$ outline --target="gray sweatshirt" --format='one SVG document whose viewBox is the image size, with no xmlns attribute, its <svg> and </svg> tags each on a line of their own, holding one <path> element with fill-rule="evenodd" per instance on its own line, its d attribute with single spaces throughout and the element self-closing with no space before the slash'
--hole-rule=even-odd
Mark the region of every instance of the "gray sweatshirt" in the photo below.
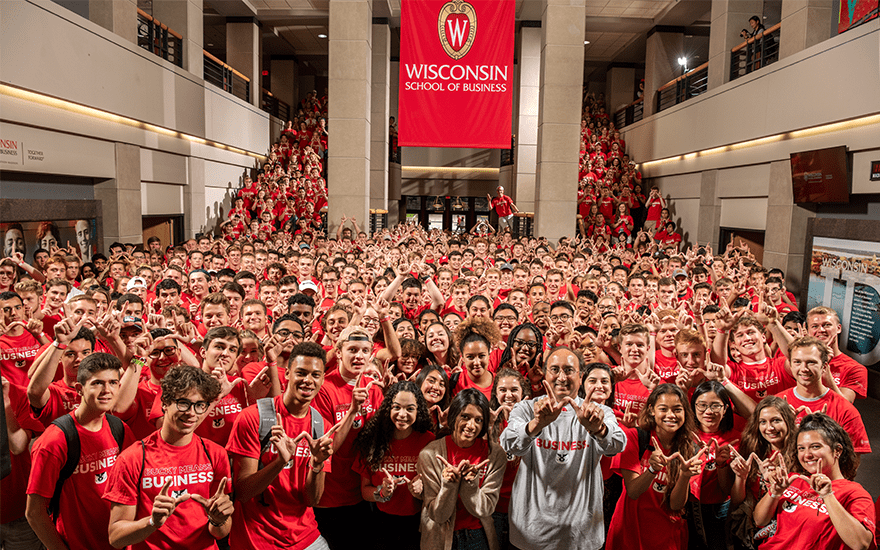
<svg viewBox="0 0 880 550">
<path fill-rule="evenodd" d="M 526 400 L 517 404 L 511 412 L 507 428 L 501 433 L 500 444 L 506 452 L 522 458 L 512 489 L 509 513 L 511 544 L 524 550 L 596 550 L 604 544 L 604 526 L 602 502 L 604 488 L 600 464 L 601 455 L 612 456 L 622 451 L 626 443 L 626 435 L 620 427 L 611 409 L 603 405 L 607 435 L 601 439 L 593 438 L 580 423 L 571 407 L 567 406 L 555 421 L 533 438 L 526 433 L 527 424 L 534 418 L 533 407 L 534 400 Z M 576 401 L 580 406 L 584 399 L 578 397 Z"/>
</svg>

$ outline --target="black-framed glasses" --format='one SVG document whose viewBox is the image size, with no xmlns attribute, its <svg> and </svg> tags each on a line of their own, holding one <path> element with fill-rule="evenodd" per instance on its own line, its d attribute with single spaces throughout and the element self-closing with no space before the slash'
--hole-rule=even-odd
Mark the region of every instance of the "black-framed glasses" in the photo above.
<svg viewBox="0 0 880 550">
<path fill-rule="evenodd" d="M 565 314 L 553 315 L 550 316 L 550 320 L 553 322 L 564 321 L 562 322 L 572 319 L 572 315 L 568 313 L 563 313 Z"/>
<path fill-rule="evenodd" d="M 194 402 L 184 399 L 179 399 L 175 401 L 175 405 L 178 411 L 183 412 L 187 412 L 192 408 L 196 414 L 204 414 L 208 410 L 210 403 L 203 401 Z"/>
<path fill-rule="evenodd" d="M 288 329 L 278 329 L 274 333 L 286 339 L 291 336 L 301 339 L 305 336 L 303 333 L 299 331 L 294 332 Z"/>
<path fill-rule="evenodd" d="M 566 377 L 570 377 L 577 372 L 575 368 L 571 367 L 566 367 L 561 369 L 557 366 L 547 367 L 547 372 L 553 376 L 559 376 L 560 372 L 565 374 Z"/>
<path fill-rule="evenodd" d="M 149 357 L 153 358 L 157 358 L 163 354 L 168 357 L 175 355 L 177 352 L 178 346 L 172 345 L 166 347 L 152 350 L 149 354 Z"/>
<path fill-rule="evenodd" d="M 715 402 L 710 404 L 702 403 L 698 403 L 694 405 L 696 412 L 704 412 L 708 409 L 715 413 L 722 412 L 726 406 L 722 403 Z"/>
<path fill-rule="evenodd" d="M 519 347 L 526 347 L 527 349 L 536 350 L 538 346 L 537 342 L 526 341 L 518 338 L 513 340 L 513 344 Z"/>
</svg>

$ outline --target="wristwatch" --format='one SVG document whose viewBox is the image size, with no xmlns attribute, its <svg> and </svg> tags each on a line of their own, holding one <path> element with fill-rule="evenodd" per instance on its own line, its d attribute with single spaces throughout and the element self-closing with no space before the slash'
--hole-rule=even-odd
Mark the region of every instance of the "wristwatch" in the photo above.
<svg viewBox="0 0 880 550">
<path fill-rule="evenodd" d="M 386 497 L 381 494 L 381 487 L 377 487 L 373 494 L 374 498 L 376 502 L 383 503 L 387 502 L 392 498 L 391 495 L 390 495 Z"/>
</svg>

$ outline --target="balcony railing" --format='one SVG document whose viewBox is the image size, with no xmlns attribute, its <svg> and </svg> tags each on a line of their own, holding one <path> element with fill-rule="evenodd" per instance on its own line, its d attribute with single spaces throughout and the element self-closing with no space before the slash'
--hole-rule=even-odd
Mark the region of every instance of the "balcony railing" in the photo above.
<svg viewBox="0 0 880 550">
<path fill-rule="evenodd" d="M 204 80 L 245 101 L 250 103 L 250 80 L 245 76 L 214 56 L 204 50 Z"/>
<path fill-rule="evenodd" d="M 708 83 L 708 62 L 669 82 L 658 89 L 656 100 L 657 104 L 656 113 L 683 102 L 691 98 L 706 92 Z"/>
<path fill-rule="evenodd" d="M 779 60 L 779 43 L 781 22 L 767 29 L 760 35 L 748 39 L 731 50 L 730 69 L 730 77 L 731 81 Z"/>
<path fill-rule="evenodd" d="M 268 90 L 262 88 L 262 97 L 261 106 L 262 110 L 284 121 L 291 120 L 290 116 L 291 112 L 290 107 L 287 103 L 277 98 Z"/>
<path fill-rule="evenodd" d="M 139 46 L 182 68 L 182 36 L 140 9 L 137 9 L 137 29 Z"/>
<path fill-rule="evenodd" d="M 639 98 L 634 102 L 615 113 L 614 116 L 615 127 L 618 129 L 638 121 L 642 120 L 644 109 L 644 98 Z"/>
</svg>

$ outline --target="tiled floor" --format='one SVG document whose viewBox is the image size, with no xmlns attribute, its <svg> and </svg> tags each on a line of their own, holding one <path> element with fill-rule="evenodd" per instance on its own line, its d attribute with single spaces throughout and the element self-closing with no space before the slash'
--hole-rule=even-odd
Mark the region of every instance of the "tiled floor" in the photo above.
<svg viewBox="0 0 880 550">
<path fill-rule="evenodd" d="M 868 434 L 873 452 L 868 455 L 863 455 L 856 479 L 871 495 L 875 501 L 880 493 L 880 401 L 870 398 L 861 400 L 857 400 L 855 404 L 860 412 Z"/>
</svg>

